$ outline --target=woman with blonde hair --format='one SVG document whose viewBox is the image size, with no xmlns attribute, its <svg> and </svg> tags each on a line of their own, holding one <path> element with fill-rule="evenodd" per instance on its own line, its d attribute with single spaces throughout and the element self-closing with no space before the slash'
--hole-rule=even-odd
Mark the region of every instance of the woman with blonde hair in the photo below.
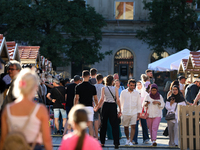
<svg viewBox="0 0 200 150">
<path fill-rule="evenodd" d="M 68 123 L 73 126 L 74 131 L 64 136 L 60 146 L 59 150 L 94 150 L 92 149 L 98 150 L 102 150 L 102 149 L 99 142 L 94 138 L 88 135 L 85 130 L 87 127 L 88 120 L 87 113 L 84 107 L 84 105 L 78 104 L 73 107 L 72 108 L 69 113 L 69 118 Z"/>
<path fill-rule="evenodd" d="M 1 135 L 0 150 L 5 149 L 13 149 L 13 145 L 7 143 L 6 144 L 8 135 L 14 131 L 20 131 L 24 136 L 29 146 L 30 147 L 35 149 L 33 150 L 41 150 L 42 148 L 41 144 L 43 144 L 46 150 L 52 150 L 52 140 L 50 135 L 50 131 L 49 124 L 48 125 L 49 118 L 48 113 L 46 107 L 42 104 L 38 104 L 33 101 L 33 99 L 38 88 L 39 82 L 39 81 L 38 77 L 36 73 L 31 71 L 30 69 L 26 68 L 21 71 L 18 75 L 14 83 L 14 88 L 13 90 L 14 94 L 17 98 L 14 102 L 7 104 L 2 114 L 2 130 Z M 17 149 L 16 146 L 14 149 Z"/>
</svg>

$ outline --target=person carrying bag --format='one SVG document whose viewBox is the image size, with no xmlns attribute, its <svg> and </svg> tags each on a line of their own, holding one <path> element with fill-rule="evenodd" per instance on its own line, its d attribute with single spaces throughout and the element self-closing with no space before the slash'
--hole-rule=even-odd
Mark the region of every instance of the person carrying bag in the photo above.
<svg viewBox="0 0 200 150">
<path fill-rule="evenodd" d="M 30 146 L 26 139 L 24 134 L 23 133 L 24 130 L 27 126 L 30 120 L 32 114 L 35 108 L 35 106 L 31 111 L 29 115 L 28 114 L 28 118 L 27 120 L 21 129 L 15 129 L 15 127 L 13 126 L 9 116 L 7 116 L 8 120 L 8 124 L 10 129 L 10 131 L 6 137 L 5 140 L 3 150 L 15 150 L 13 149 L 20 150 L 34 150 L 34 149 L 36 145 L 36 139 L 38 138 L 39 134 L 38 132 L 36 136 L 34 139 L 34 141 L 32 145 Z M 7 110 L 8 115 L 10 110 L 9 111 L 8 105 Z"/>
<path fill-rule="evenodd" d="M 114 96 L 110 90 L 108 86 L 107 87 L 112 96 L 116 103 L 116 97 L 114 97 Z M 121 117 L 118 113 L 118 123 L 121 124 Z"/>
<path fill-rule="evenodd" d="M 167 121 L 176 119 L 175 118 L 175 114 L 177 107 L 177 103 L 174 111 L 175 112 L 168 112 L 165 117 L 166 122 Z M 174 100 L 175 100 L 175 99 L 174 98 Z"/>
<path fill-rule="evenodd" d="M 169 135 L 169 146 L 178 146 L 178 126 L 177 109 L 178 105 L 186 105 L 185 100 L 181 94 L 180 89 L 179 91 L 179 86 L 175 85 L 172 88 L 172 95 L 167 99 L 165 107 L 166 108 L 168 112 L 165 118 L 165 120 L 167 120 L 168 131 Z"/>
</svg>

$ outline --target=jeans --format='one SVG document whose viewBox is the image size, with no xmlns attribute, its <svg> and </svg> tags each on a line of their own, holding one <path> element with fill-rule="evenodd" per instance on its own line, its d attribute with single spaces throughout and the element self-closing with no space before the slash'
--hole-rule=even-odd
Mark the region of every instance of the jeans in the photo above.
<svg viewBox="0 0 200 150">
<path fill-rule="evenodd" d="M 148 139 L 149 139 L 148 129 L 147 126 L 146 119 L 140 119 L 142 127 L 143 142 Z M 133 139 L 137 144 L 138 142 L 138 138 L 137 140 L 138 136 L 138 127 L 139 121 L 138 119 L 136 125 L 135 130 L 135 134 Z"/>
<path fill-rule="evenodd" d="M 72 107 L 66 106 L 66 113 L 68 117 L 70 111 Z"/>
</svg>

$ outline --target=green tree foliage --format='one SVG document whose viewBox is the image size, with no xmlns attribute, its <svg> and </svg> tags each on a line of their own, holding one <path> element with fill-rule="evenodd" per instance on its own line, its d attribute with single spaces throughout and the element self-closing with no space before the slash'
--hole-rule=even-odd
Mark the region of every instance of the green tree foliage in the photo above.
<svg viewBox="0 0 200 150">
<path fill-rule="evenodd" d="M 149 11 L 149 15 L 148 19 L 151 25 L 146 28 L 146 30 L 141 31 L 141 30 L 137 32 L 137 37 L 142 40 L 148 43 L 150 48 L 154 51 L 160 54 L 165 50 L 163 49 L 170 48 L 174 49 L 177 51 L 183 50 L 183 49 L 187 48 L 191 50 L 198 50 L 200 45 L 199 40 L 200 42 L 200 39 L 198 31 L 195 25 L 196 25 L 197 19 L 197 15 L 193 6 L 196 4 L 197 0 L 193 0 L 192 7 L 186 3 L 186 0 L 153 0 L 152 2 L 148 2 L 145 0 L 143 1 L 144 5 L 144 9 Z"/>
<path fill-rule="evenodd" d="M 28 42 L 28 45 L 37 45 L 41 46 L 40 53 L 53 62 L 53 66 L 60 66 L 65 65 L 69 62 L 72 62 L 76 64 L 93 64 L 102 60 L 106 55 L 112 53 L 108 51 L 104 53 L 100 52 L 100 43 L 102 39 L 102 35 L 101 28 L 106 25 L 103 16 L 95 12 L 94 8 L 88 5 L 86 6 L 84 0 L 76 0 L 69 2 L 65 0 L 2 0 L 0 2 L 1 9 L 0 10 L 0 25 L 1 23 L 0 33 L 2 33 L 6 36 L 6 40 L 14 40 L 18 42 Z"/>
</svg>

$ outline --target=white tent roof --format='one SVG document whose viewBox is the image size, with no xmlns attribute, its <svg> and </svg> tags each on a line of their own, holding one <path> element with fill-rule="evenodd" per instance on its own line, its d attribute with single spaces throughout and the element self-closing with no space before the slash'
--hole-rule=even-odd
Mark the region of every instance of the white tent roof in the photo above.
<svg viewBox="0 0 200 150">
<path fill-rule="evenodd" d="M 187 49 L 183 49 L 185 50 L 180 51 L 165 58 L 163 58 L 159 60 L 149 64 L 148 67 L 148 69 L 156 71 L 166 71 L 179 70 L 177 69 L 171 69 L 170 65 L 174 62 L 178 60 L 180 60 L 180 61 L 185 57 L 189 56 L 190 52 L 191 51 Z M 180 65 L 180 62 L 179 63 Z"/>
<path fill-rule="evenodd" d="M 188 55 L 183 58 L 179 59 L 176 61 L 172 63 L 171 62 L 170 68 L 173 70 L 178 70 L 180 63 L 182 59 L 189 59 L 189 55 Z M 200 50 L 196 51 L 199 52 L 200 52 Z"/>
</svg>

